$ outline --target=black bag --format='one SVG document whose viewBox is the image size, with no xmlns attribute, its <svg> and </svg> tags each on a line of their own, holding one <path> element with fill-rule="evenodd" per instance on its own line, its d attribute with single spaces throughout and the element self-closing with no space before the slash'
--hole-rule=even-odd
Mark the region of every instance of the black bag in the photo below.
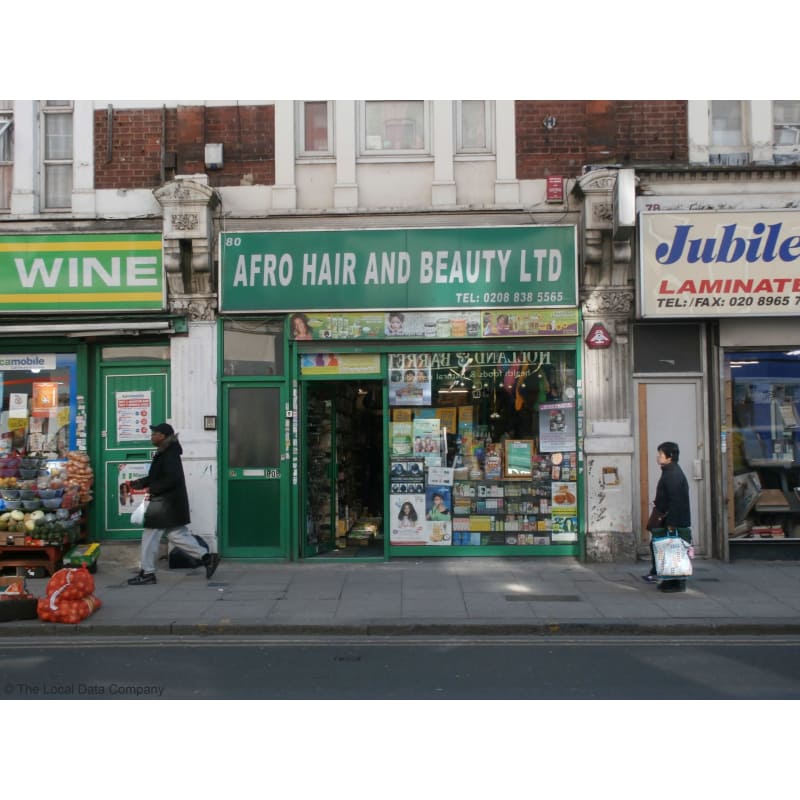
<svg viewBox="0 0 800 800">
<path fill-rule="evenodd" d="M 178 546 L 175 546 L 170 549 L 168 560 L 168 569 L 195 569 L 203 564 L 202 560 L 192 556 Z M 208 551 L 208 546 L 204 539 L 196 534 L 192 534 L 199 544 Z"/>
<path fill-rule="evenodd" d="M 647 521 L 646 528 L 648 531 L 652 531 L 656 529 L 663 528 L 663 521 L 666 515 L 665 513 L 661 512 L 654 506 Z"/>
</svg>

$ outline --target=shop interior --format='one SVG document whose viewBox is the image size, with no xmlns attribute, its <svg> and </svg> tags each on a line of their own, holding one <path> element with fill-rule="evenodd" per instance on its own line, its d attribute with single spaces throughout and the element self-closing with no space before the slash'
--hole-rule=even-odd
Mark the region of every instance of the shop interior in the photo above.
<svg viewBox="0 0 800 800">
<path fill-rule="evenodd" d="M 732 474 L 734 500 L 729 512 L 729 530 L 731 542 L 800 539 L 800 350 L 730 352 L 726 353 L 726 365 L 729 371 L 732 432 L 729 466 Z"/>
<path fill-rule="evenodd" d="M 349 558 L 384 557 L 383 521 L 383 430 L 382 385 L 380 381 L 335 380 L 308 383 L 306 387 L 306 508 L 305 555 Z"/>
</svg>

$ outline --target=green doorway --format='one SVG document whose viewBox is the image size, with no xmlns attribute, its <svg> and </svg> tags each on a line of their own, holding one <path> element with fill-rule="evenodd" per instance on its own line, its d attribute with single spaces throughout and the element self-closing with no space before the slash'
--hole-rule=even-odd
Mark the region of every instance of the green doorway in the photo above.
<svg viewBox="0 0 800 800">
<path fill-rule="evenodd" d="M 304 432 L 303 469 L 305 474 L 303 503 L 305 524 L 301 534 L 301 553 L 303 557 L 356 558 L 384 559 L 385 555 L 384 518 L 385 487 L 384 472 L 384 418 L 383 383 L 379 380 L 339 380 L 307 381 L 303 385 Z"/>
<path fill-rule="evenodd" d="M 224 385 L 222 406 L 224 439 L 220 468 L 221 524 L 220 552 L 226 557 L 260 559 L 289 557 L 288 538 L 288 488 L 291 469 L 284 447 L 288 437 L 283 386 L 256 381 L 228 382 Z"/>
<path fill-rule="evenodd" d="M 169 417 L 170 369 L 169 363 L 132 362 L 127 364 L 112 366 L 105 364 L 100 367 L 100 380 L 103 414 L 100 451 L 100 473 L 102 480 L 96 493 L 101 533 L 96 537 L 118 540 L 141 538 L 141 526 L 133 526 L 130 522 L 134 499 L 120 489 L 122 482 L 147 474 L 153 450 L 150 440 L 150 425 L 165 421 Z"/>
</svg>

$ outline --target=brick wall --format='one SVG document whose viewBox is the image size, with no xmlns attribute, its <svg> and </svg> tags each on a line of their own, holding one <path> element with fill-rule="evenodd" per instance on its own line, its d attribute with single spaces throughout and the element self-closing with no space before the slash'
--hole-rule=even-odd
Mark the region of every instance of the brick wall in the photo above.
<svg viewBox="0 0 800 800">
<path fill-rule="evenodd" d="M 515 106 L 518 179 L 537 179 L 552 175 L 576 176 L 581 174 L 584 165 L 620 163 L 627 166 L 661 164 L 687 164 L 688 158 L 687 101 L 627 101 L 595 100 L 591 101 L 516 101 Z M 554 116 L 558 122 L 550 132 L 542 124 L 546 116 Z"/>
<path fill-rule="evenodd" d="M 161 184 L 161 149 L 162 131 L 166 131 L 164 149 L 167 155 L 165 179 L 169 180 L 176 174 L 207 173 L 210 186 L 233 186 L 247 184 L 274 185 L 275 176 L 275 149 L 274 106 L 229 106 L 219 107 L 187 106 L 163 109 L 121 109 L 112 111 L 110 139 L 107 110 L 96 110 L 94 122 L 95 189 L 134 188 L 155 188 Z M 223 168 L 216 170 L 206 170 L 204 159 L 206 143 L 223 143 Z"/>
</svg>

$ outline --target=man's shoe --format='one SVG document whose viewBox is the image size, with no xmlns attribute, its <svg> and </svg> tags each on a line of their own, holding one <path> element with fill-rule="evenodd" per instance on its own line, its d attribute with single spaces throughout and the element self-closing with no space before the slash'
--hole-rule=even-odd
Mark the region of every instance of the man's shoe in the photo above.
<svg viewBox="0 0 800 800">
<path fill-rule="evenodd" d="M 649 573 L 641 577 L 646 583 L 657 583 L 659 579 L 656 574 Z"/>
<path fill-rule="evenodd" d="M 157 582 L 155 573 L 146 573 L 140 570 L 139 574 L 127 581 L 128 585 L 139 585 L 156 584 Z"/>
<path fill-rule="evenodd" d="M 206 578 L 210 579 L 216 570 L 221 560 L 218 553 L 207 553 L 202 560 L 206 570 Z"/>
</svg>

